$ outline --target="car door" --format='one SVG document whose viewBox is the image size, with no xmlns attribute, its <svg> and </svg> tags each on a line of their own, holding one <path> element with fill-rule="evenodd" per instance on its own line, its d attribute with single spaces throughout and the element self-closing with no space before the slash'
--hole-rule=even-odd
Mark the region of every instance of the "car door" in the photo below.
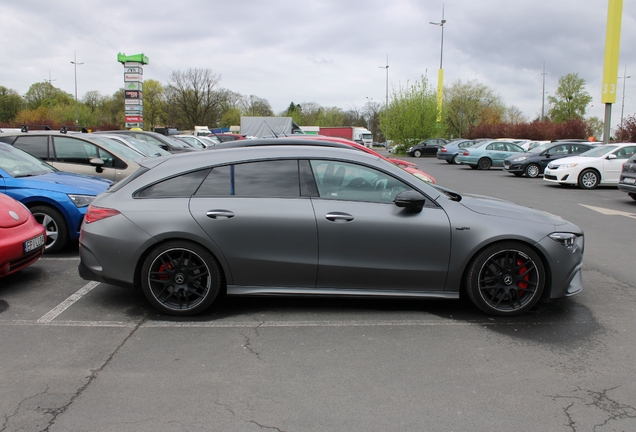
<svg viewBox="0 0 636 432">
<path fill-rule="evenodd" d="M 319 251 L 317 287 L 322 288 L 368 290 L 442 291 L 445 285 L 450 251 L 450 226 L 446 213 L 431 201 L 418 213 L 412 213 L 396 206 L 393 201 L 399 192 L 413 189 L 410 185 L 381 171 L 368 167 L 345 162 L 312 160 L 311 167 L 318 186 L 319 197 L 312 199 L 316 215 Z"/>
<path fill-rule="evenodd" d="M 118 180 L 115 165 L 116 157 L 108 152 L 89 142 L 68 136 L 53 136 L 53 146 L 55 158 L 50 163 L 60 170 L 70 172 L 96 176 L 114 181 Z M 104 163 L 100 168 L 90 164 L 92 159 L 101 159 Z"/>
<path fill-rule="evenodd" d="M 214 167 L 190 202 L 191 214 L 220 252 L 230 268 L 231 280 L 227 284 L 243 286 L 299 287 L 315 288 L 318 259 L 317 230 L 311 199 L 300 195 L 298 160 L 267 160 L 263 161 Z"/>
<path fill-rule="evenodd" d="M 561 144 L 563 145 L 557 145 L 549 149 L 542 152 L 539 159 L 537 161 L 541 167 L 542 171 L 544 170 L 551 161 L 559 159 L 567 156 L 571 156 L 570 151 L 569 145 Z"/>
<path fill-rule="evenodd" d="M 622 165 L 636 152 L 636 146 L 625 146 L 615 150 L 603 159 L 603 164 L 602 183 L 618 183 L 622 169 Z M 615 158 L 611 158 L 610 155 L 615 155 Z"/>
</svg>

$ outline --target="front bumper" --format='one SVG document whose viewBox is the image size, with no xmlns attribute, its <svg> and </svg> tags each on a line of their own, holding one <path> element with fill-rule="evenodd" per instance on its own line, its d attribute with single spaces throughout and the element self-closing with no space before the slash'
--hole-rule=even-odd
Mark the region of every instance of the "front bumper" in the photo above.
<svg viewBox="0 0 636 432">
<path fill-rule="evenodd" d="M 562 169 L 554 169 L 546 168 L 544 172 L 544 180 L 549 182 L 563 184 L 569 184 L 576 185 L 578 180 L 578 172 L 574 169 L 570 168 Z"/>
</svg>

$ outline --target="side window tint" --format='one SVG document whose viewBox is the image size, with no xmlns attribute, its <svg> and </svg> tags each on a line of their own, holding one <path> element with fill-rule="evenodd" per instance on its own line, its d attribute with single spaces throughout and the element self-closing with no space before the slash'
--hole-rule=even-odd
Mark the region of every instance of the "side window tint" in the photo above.
<svg viewBox="0 0 636 432">
<path fill-rule="evenodd" d="M 154 184 L 140 191 L 136 195 L 136 197 L 147 198 L 176 197 L 187 197 L 191 196 L 196 192 L 198 187 L 199 187 L 210 171 L 206 169 L 193 172 L 170 178 Z"/>
<path fill-rule="evenodd" d="M 40 159 L 45 160 L 49 160 L 48 153 L 48 136 L 21 136 L 17 138 L 14 144 L 15 147 L 28 153 Z"/>
<path fill-rule="evenodd" d="M 99 155 L 97 147 L 90 143 L 77 139 L 66 137 L 57 137 L 53 137 L 56 159 L 58 162 L 62 162 L 89 165 L 90 159 L 99 157 Z"/>
<path fill-rule="evenodd" d="M 328 199 L 385 203 L 391 203 L 399 193 L 412 188 L 400 181 L 380 171 L 367 167 L 344 162 L 316 160 L 312 160 L 311 165 L 317 185 L 320 198 Z"/>
<path fill-rule="evenodd" d="M 300 197 L 300 190 L 298 160 L 276 160 L 274 161 L 260 161 L 213 168 L 196 195 L 201 196 L 239 196 L 262 197 Z"/>
</svg>

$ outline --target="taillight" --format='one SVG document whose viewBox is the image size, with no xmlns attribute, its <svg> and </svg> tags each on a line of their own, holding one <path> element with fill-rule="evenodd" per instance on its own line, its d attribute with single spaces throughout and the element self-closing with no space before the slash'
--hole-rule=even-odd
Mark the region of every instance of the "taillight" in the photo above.
<svg viewBox="0 0 636 432">
<path fill-rule="evenodd" d="M 447 149 L 445 147 L 441 147 L 440 151 L 443 152 L 447 152 Z"/>
<path fill-rule="evenodd" d="M 84 220 L 87 224 L 91 223 L 111 217 L 120 214 L 118 210 L 106 208 L 95 207 L 90 204 L 85 215 Z"/>
<path fill-rule="evenodd" d="M 466 156 L 470 155 L 469 154 L 469 151 L 467 150 L 465 151 L 464 151 L 463 155 Z"/>
</svg>

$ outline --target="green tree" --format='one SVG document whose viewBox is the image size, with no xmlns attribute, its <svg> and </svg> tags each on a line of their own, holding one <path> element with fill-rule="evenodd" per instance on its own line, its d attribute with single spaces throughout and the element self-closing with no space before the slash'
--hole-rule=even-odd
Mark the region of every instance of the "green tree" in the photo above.
<svg viewBox="0 0 636 432">
<path fill-rule="evenodd" d="M 24 97 L 27 104 L 27 108 L 31 109 L 35 109 L 45 105 L 48 109 L 50 106 L 74 104 L 75 101 L 74 96 L 55 87 L 50 82 L 39 82 L 32 85 L 27 92 Z"/>
<path fill-rule="evenodd" d="M 229 127 L 235 125 L 240 125 L 241 115 L 241 110 L 238 108 L 229 108 L 221 115 L 220 124 L 221 127 Z"/>
<path fill-rule="evenodd" d="M 549 96 L 548 101 L 551 106 L 548 113 L 552 121 L 556 123 L 560 123 L 575 119 L 583 119 L 587 111 L 587 107 L 591 103 L 592 98 L 585 88 L 586 81 L 576 73 L 571 73 L 559 78 L 558 86 L 554 96 Z"/>
<path fill-rule="evenodd" d="M 212 122 L 215 112 L 220 112 L 222 101 L 222 93 L 215 90 L 215 88 L 220 80 L 220 76 L 213 73 L 211 69 L 204 69 L 192 68 L 185 71 L 176 70 L 170 76 L 168 85 L 170 92 L 170 100 L 178 110 L 175 117 L 181 127 L 187 129 L 191 129 L 196 125 L 206 125 Z"/>
<path fill-rule="evenodd" d="M 421 81 L 417 82 L 412 85 L 407 84 L 405 88 L 401 87 L 394 91 L 387 111 L 380 116 L 380 127 L 383 133 L 387 138 L 404 145 L 414 144 L 423 139 L 444 134 L 442 128 L 437 121 L 437 92 L 430 86 L 426 77 L 422 77 Z"/>
<path fill-rule="evenodd" d="M 153 130 L 155 126 L 165 123 L 166 116 L 165 109 L 166 104 L 165 99 L 165 93 L 163 85 L 158 80 L 149 79 L 144 82 L 143 87 L 143 115 L 144 125 L 148 130 Z"/>
<path fill-rule="evenodd" d="M 0 86 L 0 122 L 7 123 L 12 122 L 20 110 L 25 107 L 25 102 L 20 94 L 15 90 Z"/>
<path fill-rule="evenodd" d="M 481 84 L 474 80 L 464 82 L 457 80 L 444 90 L 444 117 L 448 134 L 453 137 L 465 137 L 470 130 L 484 123 L 493 123 L 501 122 L 506 110 L 499 95 L 492 89 L 485 85 Z"/>
</svg>

